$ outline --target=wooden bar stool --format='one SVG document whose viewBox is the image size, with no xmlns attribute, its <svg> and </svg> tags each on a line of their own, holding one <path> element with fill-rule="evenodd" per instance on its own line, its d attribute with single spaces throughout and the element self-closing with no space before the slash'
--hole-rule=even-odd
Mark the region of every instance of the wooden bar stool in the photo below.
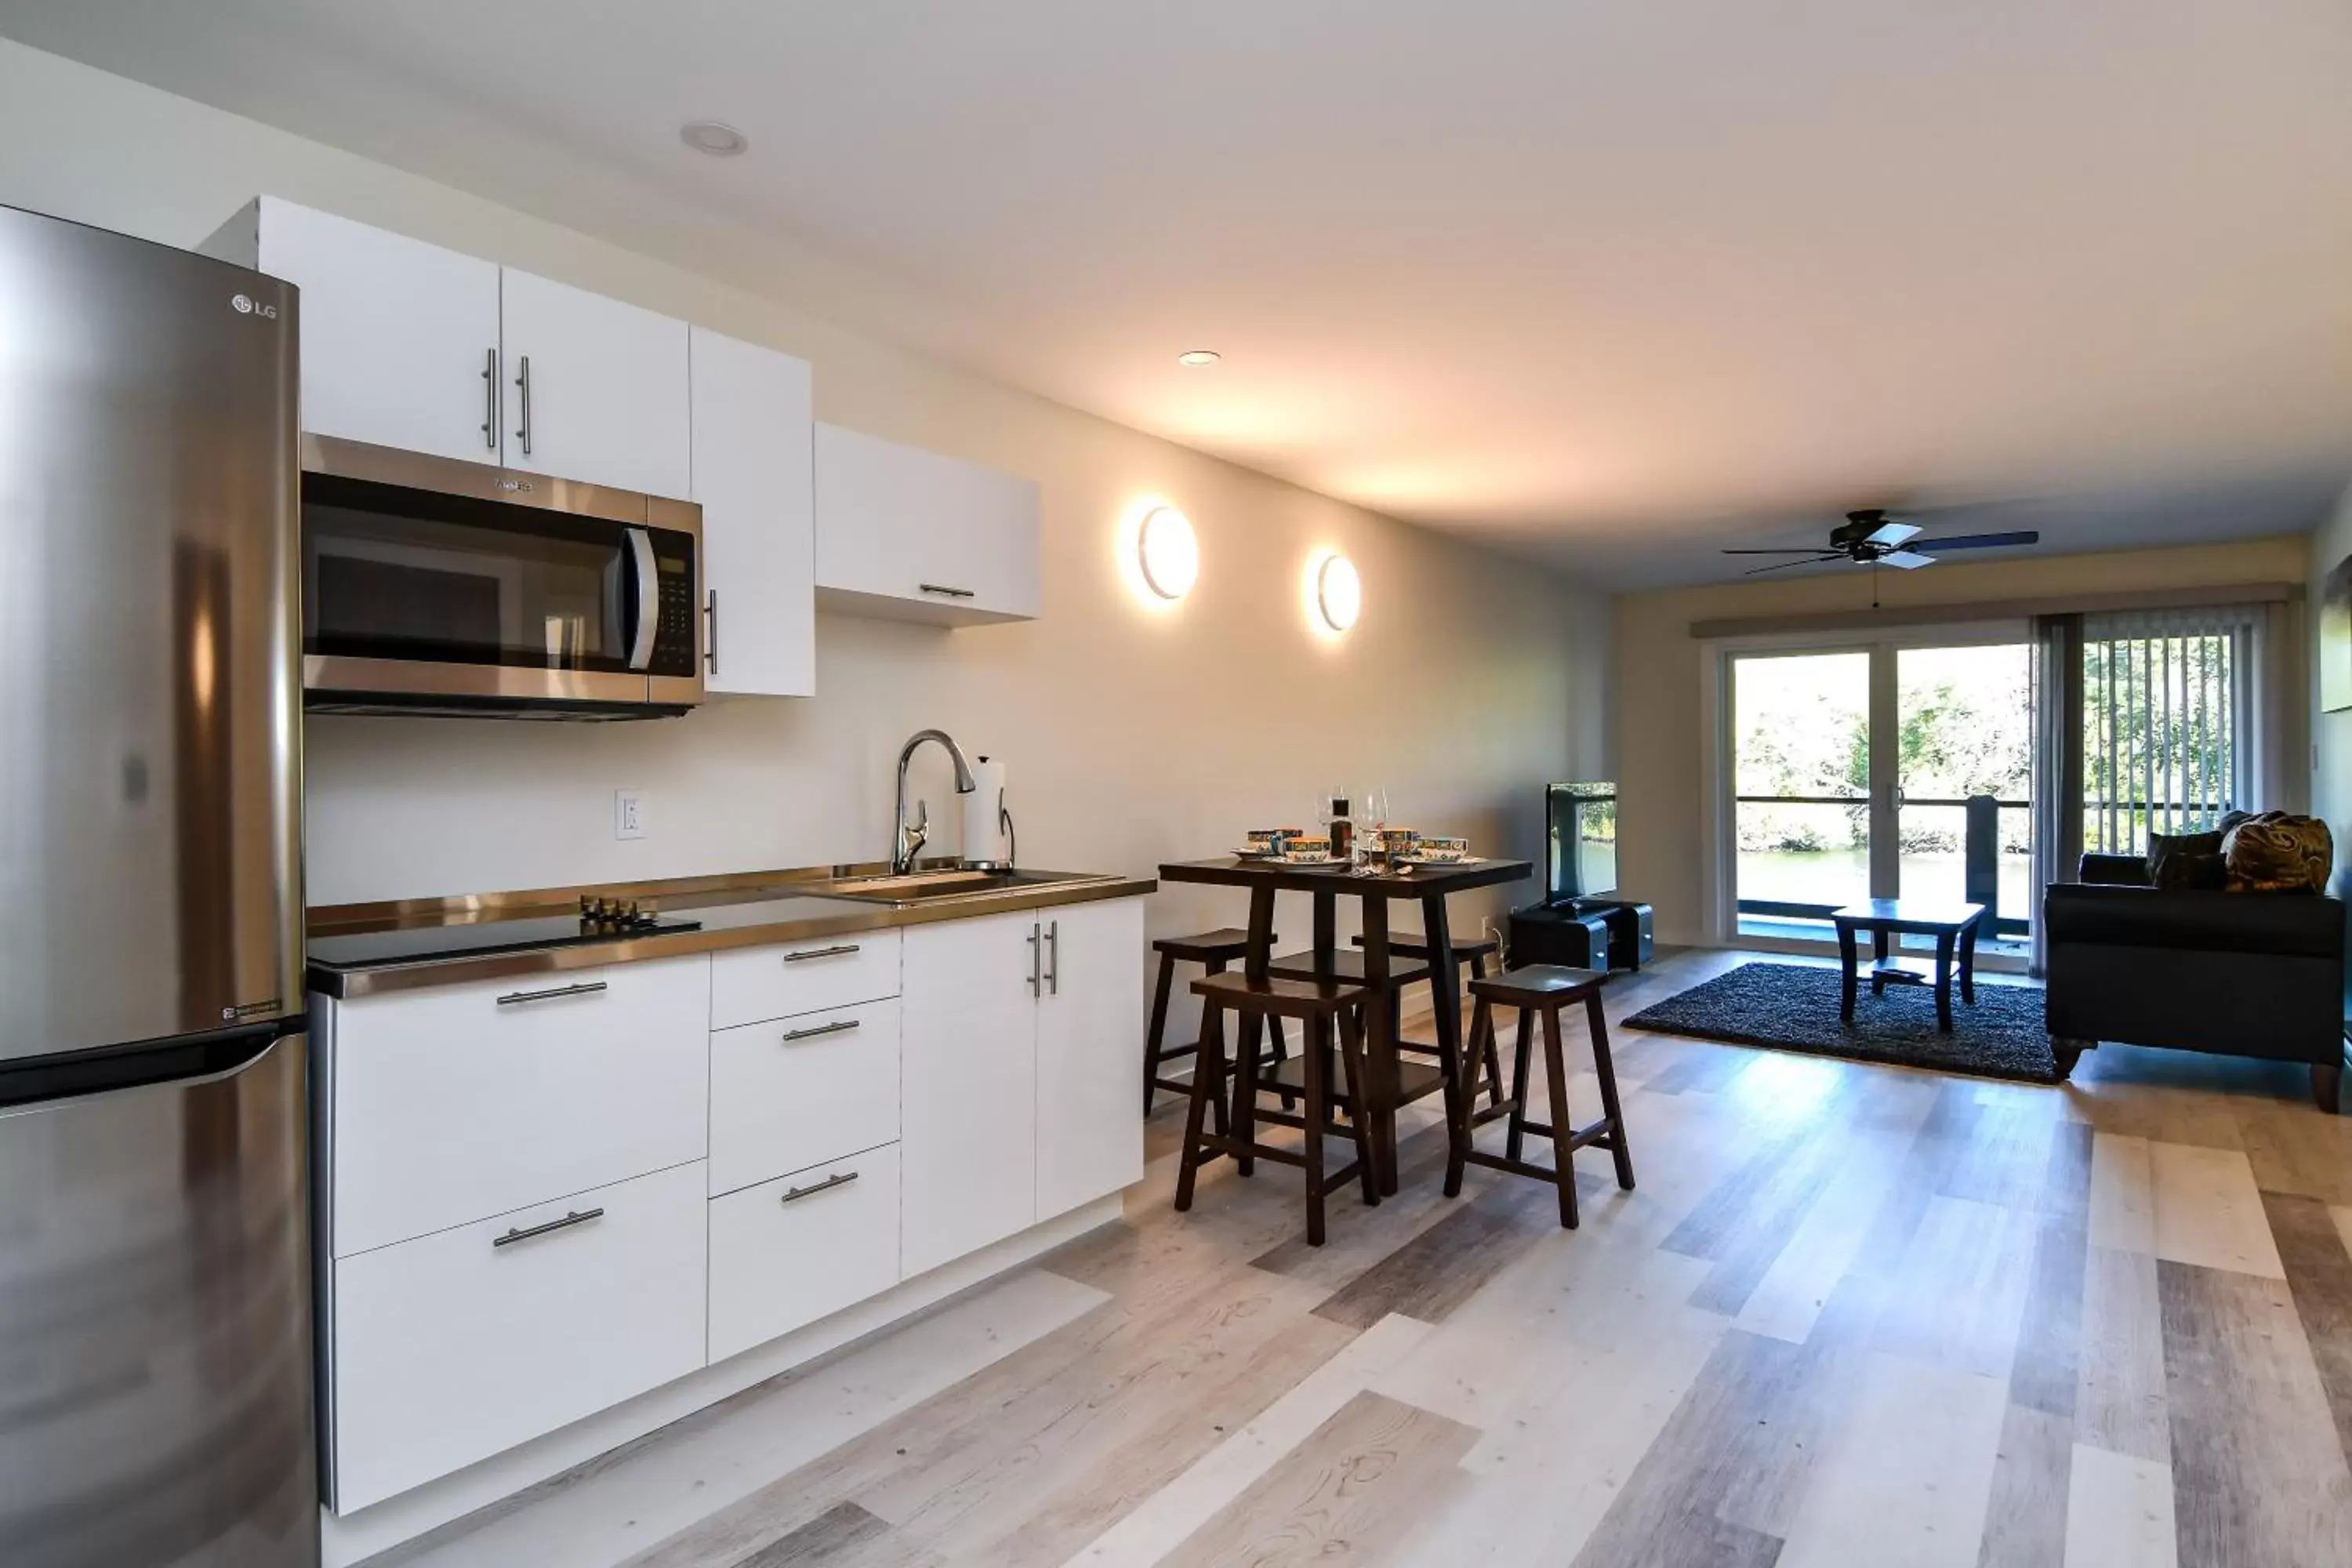
<svg viewBox="0 0 2352 1568">
<path fill-rule="evenodd" d="M 1472 980 L 1486 978 L 1490 962 L 1497 959 L 1502 949 L 1499 941 L 1491 937 L 1451 944 L 1456 960 L 1466 965 Z M 1482 1061 L 1486 1073 L 1490 1105 L 1500 1106 L 1506 1091 L 1496 1041 L 1490 1033 L 1486 1042 Z M 1391 937 L 1389 943 L 1391 953 L 1427 962 L 1431 952 L 1425 943 L 1411 937 Z M 1398 1049 L 1437 1058 L 1442 1053 L 1435 1044 L 1400 1039 Z M 1360 935 L 1353 939 L 1358 947 L 1362 945 L 1363 938 Z M 1474 1060 L 1472 1069 L 1482 1064 Z M 1475 1080 L 1470 1089 L 1475 1097 Z"/>
<path fill-rule="evenodd" d="M 1553 1183 L 1557 1186 L 1562 1226 L 1574 1229 L 1579 1223 L 1571 1156 L 1578 1148 L 1604 1147 L 1612 1152 L 1619 1186 L 1630 1191 L 1635 1184 L 1601 1000 L 1606 973 L 1547 965 L 1528 965 L 1470 983 L 1475 1006 L 1468 1047 L 1473 1054 L 1494 1044 L 1494 1008 L 1513 1007 L 1519 1011 L 1512 1089 L 1507 1105 L 1472 1111 L 1467 1094 L 1453 1123 L 1444 1192 L 1449 1197 L 1459 1193 L 1465 1166 L 1473 1163 Z M 1604 1115 L 1581 1129 L 1572 1127 L 1568 1108 L 1560 1022 L 1561 1008 L 1580 999 L 1584 1005 Z M 1526 1106 L 1535 1016 L 1542 1022 L 1550 1121 L 1543 1124 L 1528 1120 Z M 1508 1118 L 1507 1153 L 1496 1156 L 1475 1148 L 1474 1129 L 1497 1118 Z M 1548 1169 L 1521 1158 L 1524 1137 L 1531 1133 L 1552 1140 L 1554 1165 Z"/>
<path fill-rule="evenodd" d="M 1164 1045 L 1164 1034 L 1176 963 L 1181 961 L 1200 963 L 1211 976 L 1220 973 L 1246 956 L 1248 935 L 1244 930 L 1225 928 L 1196 935 L 1158 939 L 1151 945 L 1160 957 L 1147 1038 L 1143 1112 L 1150 1117 L 1159 1088 L 1182 1094 L 1188 1092 L 1188 1081 L 1161 1076 L 1163 1061 L 1198 1053 L 1198 1044 L 1188 1043 L 1171 1047 Z M 1286 1047 L 1281 1027 L 1270 1020 L 1271 1057 L 1277 1065 L 1286 1058 Z M 1221 1104 L 1218 1123 L 1221 1131 L 1224 1126 Z M 1216 1042 L 1222 1057 L 1223 1039 Z"/>
<path fill-rule="evenodd" d="M 1190 1097 L 1174 1202 L 1176 1211 L 1190 1210 L 1198 1167 L 1221 1153 L 1232 1157 L 1243 1176 L 1252 1175 L 1257 1157 L 1300 1167 L 1306 1174 L 1307 1238 L 1315 1247 L 1325 1243 L 1325 1194 L 1355 1177 L 1368 1206 L 1379 1203 L 1366 1129 L 1362 1010 L 1370 995 L 1361 985 L 1220 973 L 1194 981 L 1190 989 L 1202 1000 L 1202 1031 Z M 1261 1079 L 1256 1044 L 1259 1020 L 1301 1019 L 1308 1042 L 1295 1063 L 1278 1065 L 1273 1079 Z M 1230 1010 L 1243 1020 L 1234 1070 L 1230 1131 L 1204 1131 L 1209 1105 L 1218 1098 L 1224 1067 L 1220 1031 L 1223 1014 Z M 1305 1135 L 1299 1151 L 1257 1142 L 1256 1125 L 1260 1121 L 1300 1130 Z M 1339 1170 L 1326 1173 L 1324 1136 L 1348 1137 L 1357 1157 Z M 1276 1092 L 1292 1086 L 1300 1102 L 1296 1115 L 1257 1105 L 1260 1092 Z M 1312 1043 L 1336 1036 L 1345 1093 L 1329 1084 L 1329 1053 Z M 1350 1112 L 1344 1126 L 1333 1114 L 1342 1105 Z"/>
</svg>

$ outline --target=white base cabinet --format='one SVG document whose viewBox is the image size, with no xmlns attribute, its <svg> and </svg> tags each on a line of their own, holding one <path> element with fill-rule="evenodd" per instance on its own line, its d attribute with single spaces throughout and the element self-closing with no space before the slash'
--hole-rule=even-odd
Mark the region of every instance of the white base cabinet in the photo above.
<svg viewBox="0 0 2352 1568">
<path fill-rule="evenodd" d="M 719 1197 L 709 1204 L 710 1261 L 709 1359 L 715 1363 L 887 1289 L 899 1281 L 899 1149 L 887 1144 Z"/>
<path fill-rule="evenodd" d="M 706 1363 L 707 1198 L 702 1163 L 696 1162 L 334 1262 L 331 1353 L 334 1498 L 338 1511 L 348 1513 L 694 1371 Z"/>
<path fill-rule="evenodd" d="M 1140 1048 L 1144 938 L 1141 902 L 1129 899 L 915 927 L 906 933 L 906 988 L 902 1018 L 903 1265 L 909 1278 L 1130 1184 L 1141 1175 Z"/>
<path fill-rule="evenodd" d="M 327 1371 L 321 1396 L 331 1509 L 346 1516 L 788 1334 L 1120 1190 L 1143 1171 L 1139 1085 L 1145 946 L 1142 900 L 1132 898 L 929 923 L 851 936 L 319 1003 L 328 1245 L 321 1249 Z"/>
</svg>

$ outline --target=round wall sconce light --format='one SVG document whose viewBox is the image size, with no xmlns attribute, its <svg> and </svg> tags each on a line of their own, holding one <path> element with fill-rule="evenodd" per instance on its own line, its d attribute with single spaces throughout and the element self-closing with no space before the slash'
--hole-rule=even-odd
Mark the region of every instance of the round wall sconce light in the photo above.
<svg viewBox="0 0 2352 1568">
<path fill-rule="evenodd" d="M 1142 520 L 1138 541 L 1138 562 L 1147 586 L 1162 600 L 1181 600 L 1196 584 L 1199 567 L 1199 552 L 1195 535 L 1187 517 L 1173 506 L 1155 506 Z"/>
<path fill-rule="evenodd" d="M 1325 625 L 1333 632 L 1347 632 L 1356 623 L 1361 607 L 1361 591 L 1359 574 L 1348 558 L 1336 553 L 1325 557 L 1315 574 L 1316 608 Z"/>
</svg>

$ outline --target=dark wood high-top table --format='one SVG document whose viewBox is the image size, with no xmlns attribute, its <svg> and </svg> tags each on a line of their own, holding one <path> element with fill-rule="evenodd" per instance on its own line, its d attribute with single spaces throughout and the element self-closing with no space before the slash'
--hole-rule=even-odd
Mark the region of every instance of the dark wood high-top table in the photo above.
<svg viewBox="0 0 2352 1568">
<path fill-rule="evenodd" d="M 1359 877 L 1341 868 L 1320 868 L 1221 857 L 1214 859 L 1162 864 L 1160 880 L 1245 888 L 1251 894 L 1245 973 L 1263 979 L 1271 960 L 1276 893 L 1302 892 L 1312 898 L 1313 950 L 1318 968 L 1329 967 L 1336 951 L 1336 905 L 1341 896 L 1362 900 L 1362 980 L 1377 989 L 1391 974 L 1388 906 L 1393 900 L 1421 902 L 1439 1043 L 1455 1061 L 1462 1060 L 1461 981 L 1448 922 L 1446 899 L 1453 893 L 1522 881 L 1534 874 L 1529 862 L 1488 859 L 1454 867 L 1424 867 Z M 1395 1113 L 1407 1096 L 1386 1007 L 1367 1008 L 1367 1042 L 1370 1073 L 1368 1120 L 1378 1184 L 1384 1195 L 1397 1192 Z M 1415 1073 L 1435 1071 L 1414 1065 Z"/>
</svg>

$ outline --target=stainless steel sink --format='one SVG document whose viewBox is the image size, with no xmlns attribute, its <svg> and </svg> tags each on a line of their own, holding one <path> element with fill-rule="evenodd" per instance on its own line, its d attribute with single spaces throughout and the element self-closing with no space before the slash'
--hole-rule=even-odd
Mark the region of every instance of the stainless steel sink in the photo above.
<svg viewBox="0 0 2352 1568">
<path fill-rule="evenodd" d="M 1028 888 L 1100 879 L 1093 875 L 1021 870 L 1001 871 L 948 868 L 894 875 L 884 875 L 845 879 L 810 889 L 823 896 L 903 907 Z"/>
</svg>

